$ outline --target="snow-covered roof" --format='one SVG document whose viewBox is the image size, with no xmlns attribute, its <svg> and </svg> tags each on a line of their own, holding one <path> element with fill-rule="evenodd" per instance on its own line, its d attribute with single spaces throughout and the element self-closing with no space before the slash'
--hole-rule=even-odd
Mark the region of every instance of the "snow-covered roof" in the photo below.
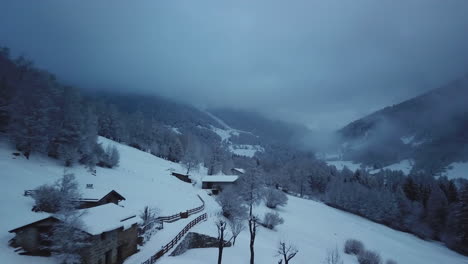
<svg viewBox="0 0 468 264">
<path fill-rule="evenodd" d="M 119 196 L 125 200 L 125 198 L 117 192 L 115 190 L 96 188 L 85 188 L 81 190 L 81 194 L 82 196 L 80 200 L 85 201 L 98 201 L 100 200 L 107 195 L 112 192 L 114 192 Z"/>
<path fill-rule="evenodd" d="M 202 179 L 202 182 L 235 182 L 238 178 L 238 176 L 230 175 L 218 175 L 214 176 L 207 176 Z"/>
<path fill-rule="evenodd" d="M 123 227 L 124 230 L 130 228 L 133 224 L 141 222 L 141 220 L 135 213 L 125 208 L 112 203 L 110 203 L 90 208 L 78 210 L 81 214 L 80 218 L 83 222 L 84 226 L 83 231 L 84 231 L 92 235 L 96 235 Z M 30 223 L 9 231 L 10 232 L 15 232 L 23 228 L 48 219 L 53 219 L 60 220 L 60 218 L 52 214 L 41 214 L 41 218 L 37 219 L 37 221 Z"/>
<path fill-rule="evenodd" d="M 235 170 L 243 174 L 245 173 L 245 170 L 241 168 L 233 168 L 233 170 Z"/>
<path fill-rule="evenodd" d="M 79 211 L 83 211 L 83 215 L 81 217 L 85 227 L 85 231 L 90 234 L 96 235 L 122 227 L 126 230 L 134 224 L 139 222 L 140 218 L 134 212 L 129 210 L 125 208 L 112 203 L 81 210 Z"/>
</svg>

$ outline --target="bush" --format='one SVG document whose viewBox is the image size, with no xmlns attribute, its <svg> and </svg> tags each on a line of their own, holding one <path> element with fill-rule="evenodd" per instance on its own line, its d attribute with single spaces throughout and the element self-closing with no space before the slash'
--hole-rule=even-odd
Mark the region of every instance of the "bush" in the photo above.
<svg viewBox="0 0 468 264">
<path fill-rule="evenodd" d="M 380 264 L 382 263 L 380 255 L 376 252 L 367 250 L 363 250 L 358 256 L 358 263 L 361 264 Z"/>
<path fill-rule="evenodd" d="M 118 165 L 120 161 L 120 155 L 118 149 L 114 146 L 107 146 L 106 150 L 104 151 L 100 145 L 99 146 L 96 150 L 97 155 L 99 159 L 99 161 L 97 164 L 98 166 L 108 168 L 112 168 L 118 166 Z"/>
<path fill-rule="evenodd" d="M 59 209 L 59 202 L 61 198 L 61 193 L 59 189 L 55 186 L 51 185 L 42 185 L 35 189 L 31 197 L 35 200 L 35 204 L 32 210 L 37 212 L 40 211 L 51 213 L 56 213 Z"/>
<path fill-rule="evenodd" d="M 285 223 L 284 222 L 283 218 L 281 218 L 277 212 L 273 213 L 270 212 L 265 214 L 264 219 L 262 225 L 267 228 L 270 229 L 274 229 L 277 225 Z"/>
<path fill-rule="evenodd" d="M 363 251 L 365 250 L 364 245 L 361 241 L 354 239 L 349 239 L 345 241 L 344 252 L 347 254 L 358 255 Z"/>
<path fill-rule="evenodd" d="M 269 188 L 266 193 L 265 199 L 266 201 L 266 206 L 273 209 L 277 207 L 278 206 L 283 206 L 287 204 L 288 199 L 285 193 L 279 190 Z"/>
<path fill-rule="evenodd" d="M 397 264 L 397 262 L 391 259 L 390 259 L 386 261 L 386 264 Z"/>
</svg>

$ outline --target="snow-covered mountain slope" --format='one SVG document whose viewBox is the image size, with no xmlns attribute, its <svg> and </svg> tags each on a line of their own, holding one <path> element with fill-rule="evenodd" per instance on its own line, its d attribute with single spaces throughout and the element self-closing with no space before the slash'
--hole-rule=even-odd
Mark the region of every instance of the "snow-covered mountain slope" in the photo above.
<svg viewBox="0 0 468 264">
<path fill-rule="evenodd" d="M 339 145 L 346 145 L 341 149 L 345 159 L 369 165 L 382 167 L 397 163 L 406 159 L 414 160 L 414 168 L 419 171 L 425 171 L 432 174 L 441 174 L 447 166 L 454 162 L 464 161 L 468 159 L 468 151 L 466 147 L 468 143 L 468 105 L 466 101 L 468 94 L 468 75 L 446 85 L 395 105 L 390 106 L 350 123 L 338 131 Z"/>
<path fill-rule="evenodd" d="M 321 203 L 289 196 L 289 201 L 287 206 L 278 210 L 285 223 L 278 226 L 276 231 L 260 228 L 255 245 L 256 264 L 278 263 L 278 257 L 275 257 L 277 244 L 280 240 L 291 241 L 299 250 L 299 254 L 290 262 L 295 263 L 324 263 L 327 251 L 336 247 L 342 252 L 343 244 L 346 239 L 353 238 L 361 240 L 368 249 L 375 250 L 380 253 L 383 259 L 394 259 L 400 264 L 459 264 L 468 263 L 468 258 L 451 251 L 439 243 L 425 241 L 407 233 L 399 232 L 379 224 L 374 223 L 360 217 L 327 206 Z M 178 257 L 165 257 L 159 262 L 163 264 L 196 264 L 215 263 L 217 256 L 217 249 L 193 249 Z M 223 254 L 223 264 L 229 264 L 248 263 L 249 257 L 249 233 L 247 229 L 240 234 L 234 247 L 226 248 Z M 216 229 L 213 216 L 208 221 L 195 227 L 193 231 L 216 236 Z M 351 264 L 358 264 L 356 257 L 343 254 L 344 263 Z M 259 208 L 260 216 L 265 208 Z"/>
<path fill-rule="evenodd" d="M 222 142 L 228 145 L 228 150 L 234 154 L 241 156 L 252 157 L 258 152 L 263 152 L 266 150 L 262 146 L 258 145 L 242 144 L 235 144 L 230 140 L 232 136 L 238 136 L 242 133 L 245 133 L 254 136 L 254 135 L 248 132 L 241 131 L 239 130 L 233 129 L 226 125 L 224 125 L 225 129 L 216 128 L 212 126 L 211 129 L 214 132 L 221 138 Z M 219 124 L 225 124 L 224 122 Z M 221 120 L 218 122 L 222 122 Z"/>
<path fill-rule="evenodd" d="M 414 162 L 410 160 L 406 159 L 397 163 L 386 166 L 381 169 L 378 169 L 370 171 L 371 174 L 373 174 L 377 173 L 382 170 L 386 170 L 401 171 L 406 175 L 408 175 L 410 172 L 414 164 Z"/>
<path fill-rule="evenodd" d="M 113 144 L 117 146 L 121 156 L 121 161 L 119 167 L 112 169 L 97 168 L 96 177 L 81 166 L 76 166 L 65 171 L 74 173 L 82 188 L 87 184 L 93 184 L 97 191 L 115 189 L 127 199 L 120 204 L 137 214 L 147 205 L 159 208 L 161 215 L 171 215 L 200 205 L 200 200 L 196 197 L 197 191 L 192 185 L 183 182 L 170 175 L 170 170 L 183 171 L 179 164 L 173 163 L 124 145 L 102 138 L 98 139 L 104 144 Z M 29 197 L 23 196 L 24 191 L 36 188 L 40 185 L 52 183 L 61 177 L 64 172 L 64 167 L 56 161 L 48 158 L 34 155 L 28 160 L 21 156 L 17 157 L 13 155 L 14 149 L 8 146 L 4 141 L 0 141 L 0 190 L 2 194 L 0 198 L 0 209 L 3 217 L 0 217 L 0 263 L 53 263 L 50 258 L 30 257 L 20 256 L 8 247 L 8 241 L 14 236 L 7 231 L 39 219 L 45 215 L 32 212 L 33 200 Z"/>
<path fill-rule="evenodd" d="M 397 260 L 401 264 L 437 264 L 441 263 L 452 264 L 468 263 L 468 258 L 460 255 L 437 243 L 420 240 L 412 235 L 396 231 L 354 215 L 343 212 L 314 201 L 290 197 L 288 205 L 277 210 L 285 220 L 284 224 L 277 227 L 277 232 L 260 228 L 256 242 L 256 264 L 277 263 L 275 248 L 280 239 L 291 241 L 300 249 L 299 253 L 292 263 L 322 263 L 328 249 L 337 246 L 341 249 L 345 240 L 349 238 L 361 239 L 369 249 L 377 250 L 385 259 L 390 258 Z M 97 168 L 97 173 L 95 177 L 80 165 L 68 170 L 74 173 L 82 186 L 89 183 L 100 189 L 115 189 L 127 199 L 122 204 L 136 213 L 146 205 L 157 206 L 163 215 L 173 214 L 200 205 L 200 201 L 195 195 L 200 194 L 206 203 L 204 212 L 208 213 L 208 221 L 199 224 L 190 231 L 216 236 L 216 228 L 214 223 L 220 209 L 213 197 L 208 195 L 196 185 L 187 184 L 169 175 L 171 170 L 181 170 L 180 165 L 156 157 L 135 149 L 101 138 L 103 144 L 115 144 L 120 152 L 121 160 L 120 166 L 114 169 Z M 23 191 L 45 183 L 51 183 L 62 176 L 64 169 L 57 161 L 33 155 L 30 160 L 12 155 L 14 150 L 3 142 L 0 146 L 0 191 L 0 208 L 3 217 L 0 218 L 0 263 L 20 263 L 57 264 L 52 258 L 21 256 L 8 247 L 8 240 L 13 237 L 7 231 L 36 219 L 41 215 L 31 211 L 32 199 L 23 195 Z M 140 264 L 173 238 L 197 214 L 184 220 L 165 225 L 164 229 L 155 234 L 149 242 L 136 254 L 126 260 L 124 264 Z M 156 262 L 162 264 L 215 263 L 218 249 L 212 249 L 193 249 L 178 257 L 166 256 Z M 248 263 L 248 254 L 249 232 L 245 229 L 238 238 L 235 247 L 225 249 L 223 263 L 228 264 Z M 255 211 L 261 217 L 269 210 L 260 205 Z M 343 255 L 345 263 L 358 263 L 354 257 Z M 200 173 L 193 178 L 199 178 L 204 176 Z"/>
</svg>

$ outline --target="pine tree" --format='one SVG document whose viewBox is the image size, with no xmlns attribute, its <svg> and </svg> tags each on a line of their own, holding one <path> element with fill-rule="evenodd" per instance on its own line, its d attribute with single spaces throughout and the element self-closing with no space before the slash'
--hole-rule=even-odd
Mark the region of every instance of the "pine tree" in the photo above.
<svg viewBox="0 0 468 264">
<path fill-rule="evenodd" d="M 438 185 L 434 185 L 433 187 L 427 203 L 427 220 L 431 228 L 435 231 L 436 235 L 440 233 L 445 225 L 446 221 L 446 216 L 448 212 L 448 202 L 445 195 Z"/>
<path fill-rule="evenodd" d="M 22 151 L 27 158 L 33 152 L 46 153 L 49 142 L 49 137 L 48 133 L 50 117 L 49 116 L 52 104 L 47 94 L 46 88 L 37 83 L 41 81 L 31 78 L 27 83 L 23 84 L 25 86 L 31 83 L 31 85 L 37 84 L 35 91 L 21 86 L 18 90 L 13 100 L 12 119 L 10 123 L 10 130 L 9 132 L 13 139 L 18 150 Z"/>
<path fill-rule="evenodd" d="M 412 178 L 412 177 L 409 176 L 405 182 L 403 186 L 403 190 L 409 200 L 414 201 L 418 200 L 418 187 L 417 185 Z"/>
<path fill-rule="evenodd" d="M 465 184 L 461 189 L 459 193 L 459 200 L 456 207 L 455 212 L 457 237 L 460 242 L 462 246 L 467 247 L 468 245 L 468 184 Z"/>
</svg>

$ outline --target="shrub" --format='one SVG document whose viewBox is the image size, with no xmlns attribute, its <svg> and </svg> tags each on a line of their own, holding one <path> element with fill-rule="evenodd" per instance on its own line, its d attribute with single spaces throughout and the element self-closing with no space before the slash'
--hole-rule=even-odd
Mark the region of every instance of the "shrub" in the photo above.
<svg viewBox="0 0 468 264">
<path fill-rule="evenodd" d="M 270 229 L 274 229 L 277 225 L 285 223 L 284 222 L 283 218 L 281 218 L 277 212 L 273 213 L 270 212 L 265 214 L 264 219 L 262 225 L 267 228 Z"/>
<path fill-rule="evenodd" d="M 59 189 L 55 186 L 51 185 L 42 185 L 35 189 L 31 197 L 35 200 L 34 208 L 33 206 L 33 211 L 41 211 L 45 212 L 54 213 L 59 210 L 59 202 L 61 198 L 61 194 Z"/>
<path fill-rule="evenodd" d="M 118 149 L 114 146 L 112 146 L 108 145 L 105 151 L 102 148 L 102 146 L 99 146 L 96 151 L 97 155 L 98 155 L 99 161 L 97 164 L 98 166 L 108 168 L 112 168 L 118 166 L 118 165 L 120 161 L 120 155 Z"/>
<path fill-rule="evenodd" d="M 380 255 L 376 252 L 367 250 L 363 250 L 358 256 L 358 263 L 361 264 L 380 264 L 382 263 Z"/>
<path fill-rule="evenodd" d="M 285 193 L 279 190 L 269 188 L 266 193 L 265 199 L 266 201 L 266 206 L 273 209 L 277 207 L 278 206 L 283 206 L 287 204 L 288 199 Z"/>
<path fill-rule="evenodd" d="M 364 245 L 361 241 L 354 239 L 349 239 L 345 241 L 344 251 L 346 254 L 359 255 L 363 250 L 364 252 Z"/>
<path fill-rule="evenodd" d="M 398 263 L 394 260 L 390 259 L 386 261 L 386 264 L 396 264 Z"/>
</svg>

